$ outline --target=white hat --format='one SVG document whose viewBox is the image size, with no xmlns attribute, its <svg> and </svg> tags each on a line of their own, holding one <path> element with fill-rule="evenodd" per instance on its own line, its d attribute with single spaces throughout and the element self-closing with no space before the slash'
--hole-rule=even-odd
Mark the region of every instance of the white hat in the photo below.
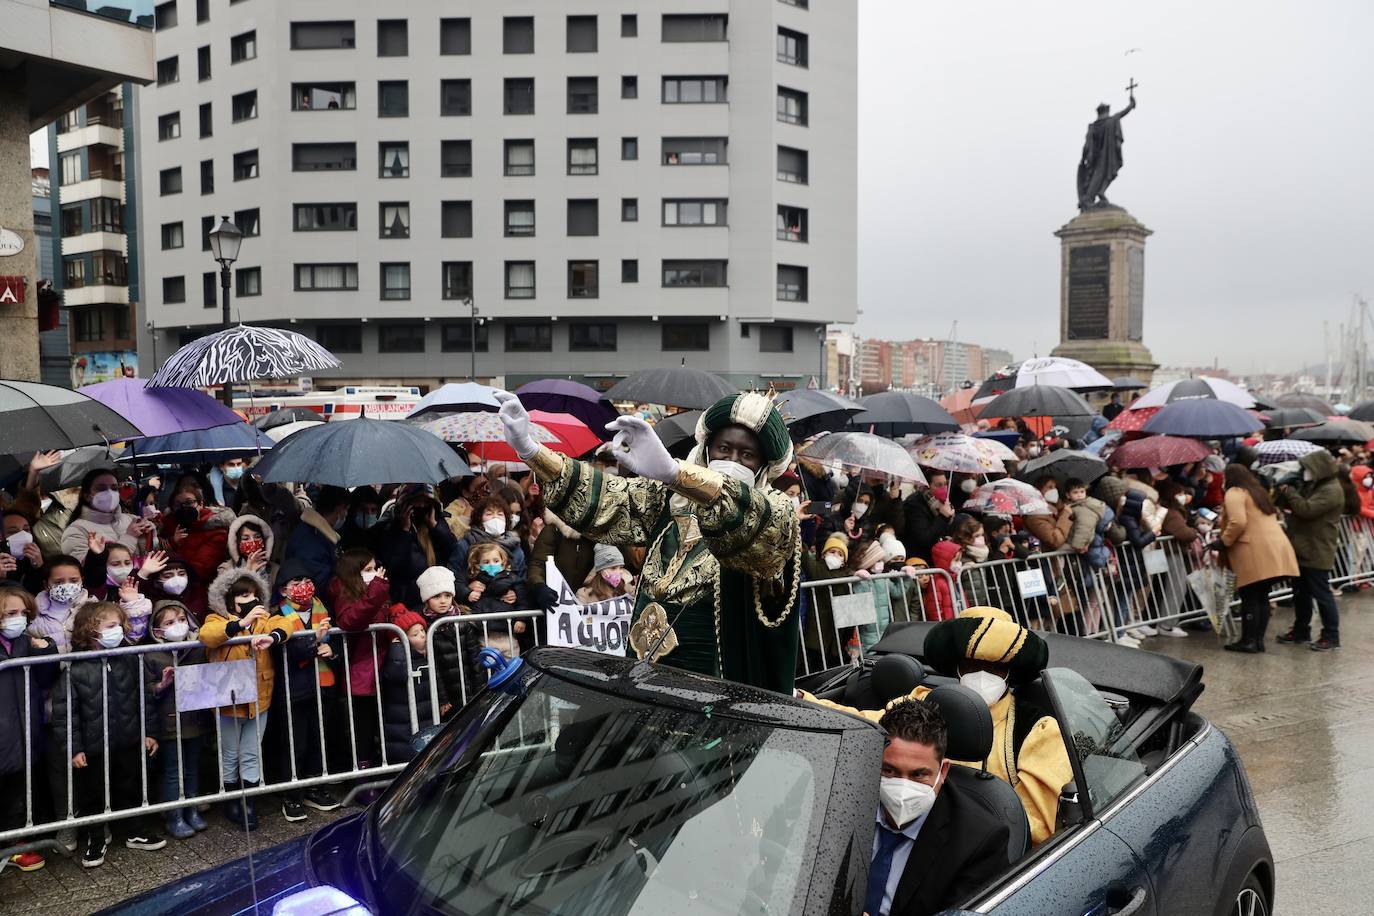
<svg viewBox="0 0 1374 916">
<path fill-rule="evenodd" d="M 905 546 L 895 538 L 888 540 L 882 540 L 881 545 L 884 549 L 886 555 L 886 559 L 890 561 L 898 557 L 906 558 L 907 554 Z"/>
<path fill-rule="evenodd" d="M 433 566 L 426 569 L 417 579 L 417 584 L 420 593 L 421 601 L 426 602 L 431 598 L 442 593 L 456 594 L 454 573 L 446 567 Z"/>
</svg>

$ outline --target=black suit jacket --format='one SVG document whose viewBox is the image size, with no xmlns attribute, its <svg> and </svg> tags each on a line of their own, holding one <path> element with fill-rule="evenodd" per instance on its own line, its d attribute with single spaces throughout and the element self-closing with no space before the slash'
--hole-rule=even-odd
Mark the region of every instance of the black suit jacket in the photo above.
<svg viewBox="0 0 1374 916">
<path fill-rule="evenodd" d="M 916 839 L 894 897 L 890 916 L 922 916 L 939 912 L 965 901 L 978 889 L 1008 868 L 1009 828 L 973 799 L 961 793 L 956 785 L 946 780 Z"/>
</svg>

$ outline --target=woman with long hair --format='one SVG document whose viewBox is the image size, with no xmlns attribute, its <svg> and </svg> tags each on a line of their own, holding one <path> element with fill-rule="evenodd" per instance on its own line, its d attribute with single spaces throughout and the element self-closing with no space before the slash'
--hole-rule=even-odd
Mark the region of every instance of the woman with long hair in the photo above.
<svg viewBox="0 0 1374 916">
<path fill-rule="evenodd" d="M 104 469 L 93 469 L 84 476 L 80 485 L 78 505 L 62 536 L 62 553 L 83 561 L 89 546 L 89 534 L 99 534 L 107 542 L 123 543 L 135 556 L 141 556 L 150 550 L 155 529 L 153 523 L 127 511 L 121 503 L 118 479 L 112 471 Z"/>
<path fill-rule="evenodd" d="M 1219 525 L 1226 558 L 1235 575 L 1242 613 L 1242 634 L 1240 639 L 1223 647 L 1231 652 L 1255 653 L 1264 652 L 1264 639 L 1270 615 L 1269 594 L 1276 580 L 1297 576 L 1299 572 L 1294 550 L 1278 519 L 1277 510 L 1259 479 L 1246 467 L 1232 462 L 1224 472 L 1225 496 Z"/>
</svg>

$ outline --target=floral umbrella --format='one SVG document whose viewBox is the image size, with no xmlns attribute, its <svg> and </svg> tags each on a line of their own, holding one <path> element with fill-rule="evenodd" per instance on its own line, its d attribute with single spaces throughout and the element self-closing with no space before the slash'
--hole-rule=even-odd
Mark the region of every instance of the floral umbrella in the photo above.
<svg viewBox="0 0 1374 916">
<path fill-rule="evenodd" d="M 963 504 L 962 511 L 1005 516 L 1026 516 L 1053 515 L 1053 510 L 1035 487 L 1015 479 L 1001 479 L 980 485 Z"/>
<path fill-rule="evenodd" d="M 992 440 L 978 440 L 961 433 L 945 432 L 919 438 L 910 446 L 910 453 L 919 465 L 955 473 L 982 475 L 1004 472 L 1004 460 L 995 456 L 987 446 L 981 444 Z"/>
<path fill-rule="evenodd" d="M 415 424 L 447 441 L 465 444 L 469 450 L 487 460 L 520 461 L 506 442 L 504 428 L 498 414 L 486 412 L 464 412 L 433 417 L 427 414 Z M 581 455 L 601 444 L 602 440 L 589 430 L 586 425 L 572 415 L 534 410 L 530 411 L 532 435 L 536 441 L 559 453 L 570 455 Z"/>
</svg>

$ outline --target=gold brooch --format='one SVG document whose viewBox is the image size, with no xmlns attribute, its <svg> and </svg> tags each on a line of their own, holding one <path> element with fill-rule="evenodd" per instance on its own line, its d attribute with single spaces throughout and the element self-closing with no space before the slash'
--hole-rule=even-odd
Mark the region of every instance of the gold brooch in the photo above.
<svg viewBox="0 0 1374 916">
<path fill-rule="evenodd" d="M 629 629 L 629 643 L 639 659 L 644 660 L 652 648 L 653 650 L 647 661 L 654 662 L 669 653 L 678 646 L 678 638 L 669 623 L 666 610 L 656 602 L 651 602 L 644 607 L 638 621 Z"/>
</svg>

